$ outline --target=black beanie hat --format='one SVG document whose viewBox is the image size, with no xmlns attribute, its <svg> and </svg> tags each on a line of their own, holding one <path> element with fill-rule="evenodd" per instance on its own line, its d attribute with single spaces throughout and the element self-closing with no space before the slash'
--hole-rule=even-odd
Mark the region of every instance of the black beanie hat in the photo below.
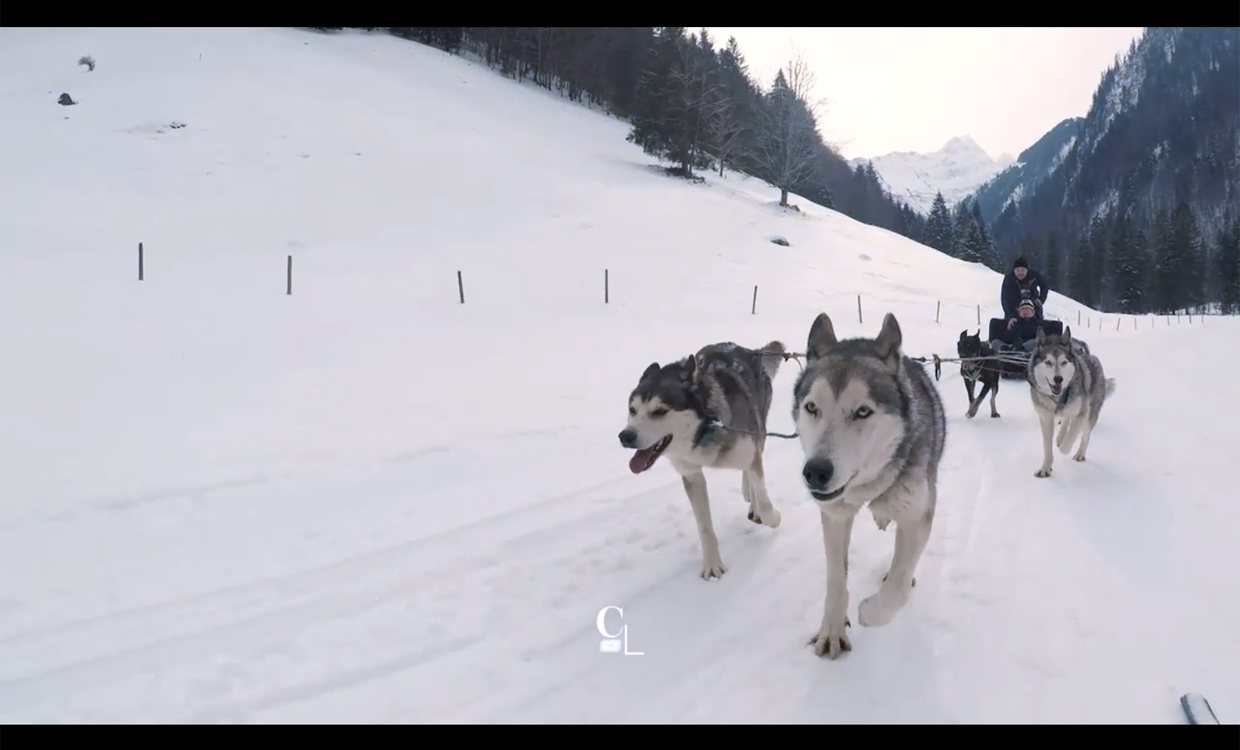
<svg viewBox="0 0 1240 750">
<path fill-rule="evenodd" d="M 1021 267 L 1028 269 L 1028 264 L 1025 258 L 1023 256 L 1016 259 L 1013 265 L 1013 269 Z"/>
</svg>

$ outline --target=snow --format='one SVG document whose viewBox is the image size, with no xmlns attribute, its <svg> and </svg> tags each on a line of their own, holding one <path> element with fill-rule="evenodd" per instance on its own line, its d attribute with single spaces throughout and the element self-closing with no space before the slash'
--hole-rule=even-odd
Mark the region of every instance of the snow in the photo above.
<svg viewBox="0 0 1240 750">
<path fill-rule="evenodd" d="M 1099 123 L 1086 131 L 1086 145 L 1091 153 L 1108 131 L 1115 118 L 1137 105 L 1146 74 L 1148 45 L 1152 44 L 1152 38 L 1148 33 L 1139 40 L 1133 51 L 1126 53 L 1122 61 L 1118 61 L 1108 72 L 1114 71 L 1114 77 L 1109 88 L 1105 90 L 1105 99 L 1094 102 L 1089 115 L 1089 123 Z M 1167 35 L 1172 49 L 1178 32 L 1168 29 Z"/>
<path fill-rule="evenodd" d="M 1015 159 L 1006 153 L 994 160 L 968 135 L 952 138 L 940 150 L 927 154 L 908 152 L 895 152 L 871 159 L 860 158 L 849 161 L 852 168 L 871 160 L 875 170 L 893 197 L 908 203 L 910 207 L 923 215 L 928 215 L 932 207 L 936 194 L 941 191 L 949 209 L 1013 163 Z"/>
<path fill-rule="evenodd" d="M 1077 136 L 1074 135 L 1067 140 L 1056 154 L 1046 172 L 1046 176 L 1053 174 L 1055 170 L 1061 164 L 1077 141 Z"/>
<path fill-rule="evenodd" d="M 1104 318 L 1053 292 L 1047 306 L 1090 343 L 1118 382 L 1082 465 L 1057 455 L 1052 479 L 1033 478 L 1042 457 L 1037 422 L 1021 385 L 1003 382 L 997 419 L 968 419 L 958 370 L 946 364 L 939 385 L 950 418 L 935 526 L 910 603 L 887 628 L 851 630 L 854 651 L 834 663 L 814 657 L 806 642 L 820 622 L 825 576 L 818 512 L 799 483 L 800 449 L 793 441 L 768 440 L 766 481 L 784 522 L 774 531 L 748 522 L 736 473 L 707 475 L 727 575 L 704 583 L 695 528 L 679 479 L 665 463 L 635 477 L 617 440 L 629 393 L 643 369 L 725 338 L 756 346 L 776 337 L 801 350 L 814 314 L 829 311 L 840 335 L 875 335 L 884 311 L 898 316 L 909 354 L 953 356 L 957 334 L 998 311 L 1000 276 L 796 198 L 800 214 L 776 208 L 777 190 L 734 174 L 695 185 L 659 174 L 625 136 L 627 125 L 443 53 L 382 35 L 262 29 L 0 29 L 0 673 L 0 720 L 7 723 L 158 722 L 1185 723 L 1178 696 L 1201 692 L 1224 723 L 1240 717 L 1240 510 L 1235 502 L 1239 386 L 1231 373 L 1237 319 Z M 894 540 L 863 518 L 853 533 L 851 607 L 879 586 Z M 599 652 L 596 614 L 620 606 L 634 657 Z M 779 371 L 770 429 L 790 433 L 789 400 L 797 365 Z M 137 243 L 144 243 L 144 281 L 136 280 Z M 285 289 L 287 255 L 294 256 L 292 296 Z M 94 73 L 74 65 L 84 53 L 98 60 Z M 81 103 L 57 106 L 62 90 Z"/>
</svg>

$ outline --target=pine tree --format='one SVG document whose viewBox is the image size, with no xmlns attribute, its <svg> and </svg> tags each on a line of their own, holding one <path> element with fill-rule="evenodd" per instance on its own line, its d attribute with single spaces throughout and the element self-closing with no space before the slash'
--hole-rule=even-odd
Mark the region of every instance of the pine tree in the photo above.
<svg viewBox="0 0 1240 750">
<path fill-rule="evenodd" d="M 1179 261 L 1177 280 L 1177 308 L 1194 309 L 1205 303 L 1206 269 L 1206 261 L 1204 247 L 1195 214 L 1186 200 L 1180 200 L 1171 215 L 1172 242 L 1175 246 Z"/>
<path fill-rule="evenodd" d="M 1090 232 L 1089 228 L 1085 228 L 1080 233 L 1075 251 L 1068 260 L 1068 272 L 1067 283 L 1068 295 L 1082 304 L 1089 305 L 1088 299 L 1089 295 L 1091 267 L 1090 258 L 1091 251 Z"/>
<path fill-rule="evenodd" d="M 757 116 L 757 95 L 748 78 L 747 66 L 735 37 L 730 37 L 725 48 L 719 51 L 717 73 L 720 90 L 718 104 L 709 114 L 708 127 L 708 149 L 717 159 L 721 177 L 727 166 L 744 168 L 754 152 L 754 126 Z"/>
<path fill-rule="evenodd" d="M 1129 217 L 1121 215 L 1117 219 L 1112 232 L 1106 279 L 1108 286 L 1108 296 L 1122 313 L 1133 314 L 1146 310 L 1147 302 L 1144 292 L 1146 287 L 1146 238 L 1141 230 L 1134 232 Z"/>
<path fill-rule="evenodd" d="M 1151 308 L 1162 314 L 1168 314 L 1176 311 L 1177 293 L 1177 276 L 1179 259 L 1172 235 L 1170 217 L 1165 211 L 1160 211 L 1155 220 L 1154 244 L 1152 251 L 1154 261 L 1150 281 L 1150 292 Z"/>
<path fill-rule="evenodd" d="M 1102 283 L 1107 261 L 1108 250 L 1107 223 L 1104 217 L 1100 215 L 1095 215 L 1090 224 L 1089 235 L 1089 249 L 1085 259 L 1085 272 L 1084 279 L 1085 283 L 1083 303 L 1096 309 L 1101 308 L 1103 286 Z"/>
<path fill-rule="evenodd" d="M 1059 286 L 1063 284 L 1061 276 L 1061 251 L 1059 245 L 1059 234 L 1053 229 L 1048 233 L 1044 255 L 1044 266 L 1041 270 L 1044 279 L 1049 286 Z"/>
<path fill-rule="evenodd" d="M 699 161 L 698 147 L 706 129 L 705 105 L 708 69 L 701 50 L 694 40 L 686 39 L 683 27 L 662 27 L 657 34 L 651 56 L 639 84 L 636 111 L 632 120 L 633 125 L 627 139 L 641 146 L 644 152 L 678 165 L 677 171 L 685 177 L 692 176 L 692 169 Z"/>
<path fill-rule="evenodd" d="M 1214 273 L 1219 285 L 1218 298 L 1224 314 L 1240 314 L 1240 221 L 1233 215 L 1225 224 L 1224 230 L 1221 234 L 1214 255 Z"/>
<path fill-rule="evenodd" d="M 971 262 L 974 262 L 969 226 L 971 219 L 965 204 L 961 202 L 956 204 L 951 213 L 952 221 L 952 244 L 949 254 L 957 258 Z"/>
<path fill-rule="evenodd" d="M 993 269 L 999 268 L 999 262 L 993 240 L 990 234 L 982 215 L 979 202 L 975 199 L 972 203 L 971 215 L 977 230 L 974 241 L 975 249 L 980 262 Z"/>
<path fill-rule="evenodd" d="M 951 256 L 954 244 L 954 234 L 952 218 L 942 194 L 937 192 L 925 227 L 925 245 Z"/>
<path fill-rule="evenodd" d="M 1131 267 L 1129 255 L 1132 231 L 1132 226 L 1123 212 L 1118 212 L 1111 228 L 1109 245 L 1100 286 L 1102 291 L 1101 299 L 1102 305 L 1101 309 L 1119 309 L 1124 312 L 1131 312 L 1121 300 L 1125 296 L 1122 290 L 1124 270 Z"/>
</svg>

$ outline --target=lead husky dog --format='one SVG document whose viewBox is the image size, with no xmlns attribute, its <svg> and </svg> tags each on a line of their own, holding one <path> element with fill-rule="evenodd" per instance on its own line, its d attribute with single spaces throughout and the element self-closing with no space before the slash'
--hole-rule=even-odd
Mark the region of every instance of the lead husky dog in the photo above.
<svg viewBox="0 0 1240 750">
<path fill-rule="evenodd" d="M 694 515 L 701 545 L 703 578 L 721 577 L 726 571 L 713 527 L 703 468 L 740 469 L 742 495 L 749 504 L 749 520 L 776 529 L 782 518 L 769 499 L 764 479 L 763 457 L 767 419 L 772 402 L 773 380 L 783 360 L 784 344 L 774 340 L 758 351 L 727 342 L 707 345 L 695 354 L 665 366 L 653 362 L 643 373 L 629 399 L 629 420 L 618 439 L 623 447 L 637 450 L 629 464 L 634 473 L 646 472 L 663 455 L 680 476 Z"/>
<path fill-rule="evenodd" d="M 834 659 L 852 647 L 844 629 L 851 625 L 846 614 L 849 601 L 847 582 L 849 541 L 855 516 L 867 503 L 878 527 L 883 531 L 892 520 L 897 524 L 892 564 L 878 591 L 861 602 L 857 613 L 862 627 L 887 625 L 905 604 L 915 583 L 914 573 L 930 534 L 936 505 L 938 467 L 944 450 L 946 427 L 942 400 L 924 369 L 901 352 L 902 335 L 894 315 L 886 314 L 878 337 L 837 340 L 830 319 L 824 312 L 815 318 L 808 336 L 807 364 L 794 385 L 793 415 L 804 454 L 803 479 L 821 514 L 827 568 L 824 612 L 820 628 L 810 642 L 817 654 Z"/>
<path fill-rule="evenodd" d="M 1034 476 L 1041 478 L 1050 477 L 1053 462 L 1052 439 L 1056 419 L 1062 419 L 1062 425 L 1056 443 L 1065 456 L 1080 436 L 1080 443 L 1073 460 L 1084 462 L 1091 434 L 1098 420 L 1104 401 L 1114 393 L 1115 380 L 1106 378 L 1100 359 L 1091 353 L 1084 341 L 1073 339 L 1067 326 L 1061 336 L 1047 336 L 1040 327 L 1037 332 L 1035 347 L 1026 369 L 1026 379 L 1030 386 L 1031 398 L 1040 422 L 1043 441 L 1043 463 Z"/>
</svg>

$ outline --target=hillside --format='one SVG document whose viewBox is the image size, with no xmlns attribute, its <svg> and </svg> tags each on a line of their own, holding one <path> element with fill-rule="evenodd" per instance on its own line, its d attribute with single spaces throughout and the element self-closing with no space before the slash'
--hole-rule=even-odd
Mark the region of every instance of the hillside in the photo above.
<svg viewBox="0 0 1240 750">
<path fill-rule="evenodd" d="M 1061 162 L 1038 185 L 985 218 L 991 222 L 996 241 L 1011 256 L 1019 252 L 1040 259 L 1069 295 L 1102 309 L 1126 312 L 1162 312 L 1220 304 L 1240 312 L 1240 158 L 1240 28 L 1170 28 L 1152 27 L 1102 77 L 1091 106 Z"/>
<path fill-rule="evenodd" d="M 898 316 L 908 354 L 952 356 L 958 334 L 998 308 L 1000 275 L 791 196 L 800 213 L 776 208 L 777 190 L 739 176 L 673 179 L 625 138 L 629 124 L 457 57 L 387 35 L 267 29 L 31 29 L 0 27 L 0 469 L 0 722 L 13 723 L 1184 723 L 1176 697 L 1200 691 L 1225 723 L 1240 717 L 1240 591 L 1235 414 L 1240 388 L 1228 364 L 1239 321 L 1104 317 L 1054 292 L 1046 308 L 1087 339 L 1119 383 L 1081 465 L 1058 456 L 1053 479 L 1034 479 L 1041 449 L 1028 394 L 1005 382 L 997 403 L 1003 419 L 967 419 L 959 371 L 949 362 L 938 385 L 950 418 L 934 527 L 910 603 L 887 628 L 850 630 L 854 651 L 836 662 L 815 659 L 805 642 L 821 620 L 824 568 L 819 513 L 801 485 L 797 442 L 769 439 L 764 459 L 769 491 L 784 520 L 776 530 L 748 522 L 736 473 L 707 474 L 726 577 L 702 581 L 696 528 L 680 481 L 666 464 L 634 476 L 618 440 L 628 397 L 643 369 L 724 339 L 754 345 L 777 338 L 801 350 L 815 314 L 828 311 L 840 336 L 873 335 L 886 311 Z M 850 553 L 851 620 L 890 564 L 893 536 L 859 517 Z M 600 653 L 595 617 L 603 607 L 621 606 L 635 658 Z M 777 376 L 769 428 L 787 433 L 796 363 L 786 363 Z M 1149 367 L 1151 355 L 1200 363 L 1192 368 Z"/>
<path fill-rule="evenodd" d="M 1046 179 L 1063 160 L 1069 148 L 1074 144 L 1084 118 L 1069 118 L 1058 124 L 1018 156 L 1016 160 L 961 199 L 967 203 L 977 202 L 984 217 L 996 218 L 1010 204 L 1033 192 L 1042 181 Z"/>
<path fill-rule="evenodd" d="M 951 138 L 943 147 L 933 153 L 895 152 L 872 158 L 856 158 L 849 161 L 854 168 L 865 163 L 872 163 L 884 186 L 895 199 L 907 202 L 912 208 L 923 216 L 928 216 L 937 193 L 941 192 L 950 207 L 1011 164 L 1013 160 L 1006 154 L 997 159 L 990 157 L 969 135 Z"/>
</svg>

